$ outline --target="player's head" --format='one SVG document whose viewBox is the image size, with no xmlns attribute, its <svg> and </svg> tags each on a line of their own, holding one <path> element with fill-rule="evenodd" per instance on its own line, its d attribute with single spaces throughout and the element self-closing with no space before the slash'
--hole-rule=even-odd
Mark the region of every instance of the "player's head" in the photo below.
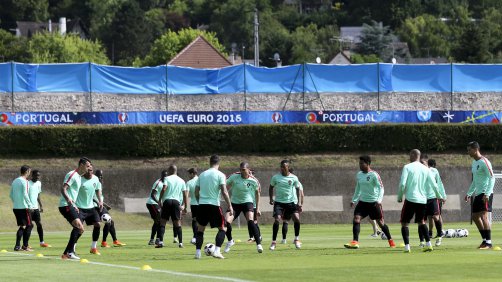
<svg viewBox="0 0 502 282">
<path fill-rule="evenodd" d="M 92 168 L 92 164 L 90 160 L 86 157 L 81 157 L 78 163 L 78 171 L 80 175 L 82 175 L 88 172 L 88 170 Z"/>
<path fill-rule="evenodd" d="M 103 179 L 103 171 L 100 169 L 96 169 L 94 173 L 98 178 L 101 183 Z"/>
<path fill-rule="evenodd" d="M 250 170 L 249 165 L 247 162 L 241 162 L 240 165 L 240 169 L 241 177 L 246 178 L 248 178 L 250 174 Z"/>
<path fill-rule="evenodd" d="M 368 171 L 371 164 L 371 157 L 368 155 L 363 155 L 359 157 L 359 166 L 360 170 L 366 172 Z"/>
<path fill-rule="evenodd" d="M 469 142 L 467 146 L 467 150 L 469 155 L 470 156 L 474 158 L 475 157 L 479 154 L 480 148 L 480 146 L 478 142 L 474 141 L 470 142 Z"/>
<path fill-rule="evenodd" d="M 88 168 L 86 172 L 83 176 L 85 177 L 83 178 L 90 179 L 91 179 L 94 174 L 93 168 L 91 164 L 90 168 Z"/>
<path fill-rule="evenodd" d="M 191 168 L 187 170 L 188 174 L 189 174 L 189 178 L 191 179 L 198 175 L 198 172 L 196 168 Z"/>
<path fill-rule="evenodd" d="M 289 169 L 290 165 L 290 161 L 286 159 L 284 160 L 282 160 L 280 164 L 281 174 L 285 176 L 286 176 L 290 173 Z"/>
<path fill-rule="evenodd" d="M 210 158 L 210 165 L 211 167 L 217 165 L 219 165 L 220 161 L 220 159 L 218 155 L 212 155 Z"/>
<path fill-rule="evenodd" d="M 169 175 L 167 170 L 163 170 L 161 173 L 161 179 L 163 179 Z"/>
<path fill-rule="evenodd" d="M 436 167 L 436 163 L 435 159 L 429 159 L 428 162 L 428 166 L 431 167 L 435 168 Z"/>
<path fill-rule="evenodd" d="M 420 157 L 420 162 L 425 165 L 428 166 L 428 155 L 424 153 L 425 154 L 421 154 Z"/>
<path fill-rule="evenodd" d="M 39 170 L 32 170 L 31 175 L 32 182 L 37 182 L 40 178 L 41 175 Z"/>
<path fill-rule="evenodd" d="M 167 170 L 168 170 L 168 174 L 170 175 L 173 175 L 177 174 L 177 166 L 173 164 L 169 166 Z"/>
<path fill-rule="evenodd" d="M 294 173 L 294 169 L 295 171 L 294 167 L 289 167 L 288 169 L 290 173 Z"/>
<path fill-rule="evenodd" d="M 410 151 L 410 162 L 414 162 L 419 160 L 421 155 L 420 151 L 418 149 L 414 149 Z"/>
<path fill-rule="evenodd" d="M 27 165 L 23 165 L 22 167 L 21 165 L 20 172 L 21 176 L 25 176 L 27 178 L 30 176 L 31 172 L 31 167 Z"/>
</svg>

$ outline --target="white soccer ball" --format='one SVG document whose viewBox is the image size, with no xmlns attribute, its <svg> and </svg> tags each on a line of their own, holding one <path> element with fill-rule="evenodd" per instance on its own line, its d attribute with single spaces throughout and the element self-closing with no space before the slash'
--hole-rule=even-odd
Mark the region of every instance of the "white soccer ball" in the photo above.
<svg viewBox="0 0 502 282">
<path fill-rule="evenodd" d="M 453 229 L 447 229 L 445 235 L 446 238 L 454 238 L 456 233 L 457 232 Z"/>
<path fill-rule="evenodd" d="M 468 237 L 469 235 L 469 231 L 467 229 L 463 229 L 465 230 L 465 237 Z"/>
<path fill-rule="evenodd" d="M 102 221 L 106 223 L 110 223 L 112 220 L 111 216 L 108 214 L 106 213 L 101 216 Z"/>
<path fill-rule="evenodd" d="M 211 243 L 209 243 L 205 245 L 204 249 L 204 253 L 208 256 L 214 255 L 213 254 L 215 250 L 215 245 Z"/>
<path fill-rule="evenodd" d="M 388 239 L 384 232 L 381 232 L 381 239 L 384 240 L 388 240 Z"/>
</svg>

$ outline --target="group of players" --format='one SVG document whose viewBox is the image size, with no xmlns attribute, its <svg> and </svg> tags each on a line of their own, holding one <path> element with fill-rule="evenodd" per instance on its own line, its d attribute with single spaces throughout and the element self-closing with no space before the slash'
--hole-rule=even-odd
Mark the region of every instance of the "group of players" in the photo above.
<svg viewBox="0 0 502 282">
<path fill-rule="evenodd" d="M 227 177 L 219 170 L 220 156 L 212 155 L 209 161 L 209 168 L 199 175 L 195 168 L 188 169 L 189 181 L 185 183 L 177 174 L 177 167 L 171 164 L 153 184 L 146 206 L 153 220 L 149 244 L 159 248 L 164 247 L 164 234 L 167 221 L 172 219 L 174 240 L 183 249 L 181 218 L 190 204 L 193 236 L 190 242 L 196 246 L 195 258 L 200 259 L 206 225 L 218 229 L 213 257 L 223 259 L 221 248 L 226 236 L 228 241 L 224 250 L 226 254 L 235 243 L 232 237 L 232 223 L 242 212 L 246 219 L 250 238 L 247 242 L 255 242 L 258 253 L 262 253 L 261 236 L 258 219 L 261 214 L 259 207 L 261 186 L 247 162 L 240 163 L 239 171 Z M 423 251 L 433 251 L 431 242 L 433 221 L 437 229 L 436 246 L 441 246 L 443 233 L 442 229 L 441 206 L 446 200 L 446 194 L 434 160 L 430 160 L 415 149 L 410 152 L 410 163 L 404 166 L 399 184 L 397 201 L 402 203 L 405 196 L 400 219 L 405 252 L 411 252 L 408 226 L 414 216 Z M 62 259 L 79 259 L 75 252 L 76 243 L 84 231 L 83 222 L 94 226 L 92 237 L 91 254 L 100 254 L 97 248 L 101 217 L 109 212 L 103 203 L 102 188 L 102 171 L 97 170 L 95 174 L 90 160 L 84 157 L 79 160 L 77 169 L 70 171 L 65 177 L 58 209 L 73 228 L 66 248 L 62 254 Z M 269 202 L 273 207 L 274 222 L 270 250 L 275 250 L 279 226 L 283 221 L 283 238 L 282 243 L 286 243 L 287 222 L 293 220 L 295 233 L 294 246 L 300 250 L 300 218 L 304 197 L 302 185 L 290 167 L 290 161 L 282 160 L 280 166 L 280 172 L 271 178 L 269 189 Z M 353 222 L 353 240 L 343 246 L 350 249 L 359 248 L 360 221 L 368 216 L 379 226 L 387 239 L 390 247 L 395 247 L 390 231 L 384 220 L 382 204 L 384 187 L 378 173 L 371 170 L 371 156 L 360 156 L 359 161 L 360 170 L 356 175 L 356 189 L 350 204 L 355 207 Z M 14 205 L 14 212 L 19 228 L 16 234 L 15 250 L 31 251 L 29 240 L 34 220 L 37 224 L 41 247 L 51 247 L 43 241 L 43 232 L 40 215 L 43 211 L 40 196 L 41 188 L 39 171 L 31 171 L 30 166 L 22 166 L 19 177 L 13 181 L 10 195 Z M 483 239 L 479 249 L 492 249 L 490 221 L 488 215 L 492 207 L 494 179 L 491 163 L 480 152 L 480 145 L 474 141 L 467 145 L 468 154 L 473 160 L 471 168 L 473 179 L 464 201 L 472 200 L 472 217 Z M 110 231 L 115 246 L 126 245 L 117 240 L 113 220 L 105 224 L 101 246 L 107 248 L 106 237 Z M 224 213 L 220 206 L 221 195 L 228 207 Z M 430 229 L 425 223 L 429 219 Z"/>
<path fill-rule="evenodd" d="M 103 203 L 102 187 L 103 173 L 100 169 L 94 172 L 90 159 L 84 157 L 79 160 L 77 169 L 71 171 L 66 174 L 62 188 L 59 204 L 59 211 L 67 221 L 71 224 L 72 228 L 68 244 L 62 255 L 62 259 L 80 259 L 75 253 L 75 247 L 84 230 L 83 222 L 94 226 L 90 254 L 101 255 L 96 245 L 100 234 L 101 218 L 107 218 L 103 231 L 101 247 L 107 248 L 111 246 L 106 242 L 109 233 L 112 237 L 114 246 L 125 246 L 116 238 L 115 224 L 108 211 L 109 207 Z M 40 239 L 40 247 L 52 247 L 44 242 L 40 215 L 43 211 L 40 197 L 41 189 L 40 174 L 39 170 L 32 170 L 28 165 L 23 165 L 20 170 L 20 176 L 14 180 L 11 186 L 10 197 L 13 203 L 13 209 L 19 228 L 16 235 L 15 251 L 32 251 L 29 241 L 34 221 L 37 225 L 37 229 Z"/>
</svg>

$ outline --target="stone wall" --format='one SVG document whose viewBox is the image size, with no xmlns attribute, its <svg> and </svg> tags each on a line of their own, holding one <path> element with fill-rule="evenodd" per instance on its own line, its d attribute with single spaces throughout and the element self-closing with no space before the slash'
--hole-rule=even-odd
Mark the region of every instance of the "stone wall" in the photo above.
<svg viewBox="0 0 502 282">
<path fill-rule="evenodd" d="M 331 111 L 342 110 L 352 110 L 356 111 L 367 110 L 472 110 L 502 110 L 502 93 L 496 92 L 466 93 L 439 93 L 399 93 L 383 92 L 381 93 L 332 93 L 279 94 L 254 93 L 250 94 L 189 95 L 175 95 L 143 94 L 139 95 L 121 94 L 73 93 L 14 93 L 14 101 L 11 93 L 0 93 L 0 111 L 9 112 L 56 111 L 63 112 L 110 111 L 247 111 L 303 110 L 327 110 Z"/>
</svg>

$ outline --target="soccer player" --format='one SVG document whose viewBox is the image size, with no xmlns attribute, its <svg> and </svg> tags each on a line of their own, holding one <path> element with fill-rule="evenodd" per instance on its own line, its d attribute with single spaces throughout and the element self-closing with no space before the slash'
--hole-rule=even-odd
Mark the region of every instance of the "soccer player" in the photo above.
<svg viewBox="0 0 502 282">
<path fill-rule="evenodd" d="M 253 215 L 254 221 L 253 221 L 256 226 L 256 227 L 258 230 L 260 240 L 262 240 L 260 227 L 259 226 L 258 221 L 258 217 L 262 216 L 261 215 L 261 210 L 259 214 L 257 212 L 256 198 L 254 193 L 253 195 Z M 254 231 L 248 229 L 249 236 L 248 243 L 252 243 L 256 241 L 254 237 Z M 253 177 L 255 176 L 255 172 L 254 170 L 250 170 L 250 172 Z M 259 192 L 261 195 L 261 184 L 259 188 Z"/>
<path fill-rule="evenodd" d="M 411 252 L 409 241 L 409 230 L 408 226 L 412 218 L 415 217 L 415 221 L 419 226 L 419 232 L 423 235 L 427 245 L 423 249 L 424 252 L 433 250 L 428 232 L 428 229 L 425 221 L 426 217 L 427 191 L 427 186 L 430 185 L 435 193 L 437 198 L 441 198 L 439 194 L 437 185 L 430 172 L 430 170 L 419 161 L 421 153 L 417 148 L 410 151 L 410 163 L 404 166 L 401 177 L 398 190 L 397 200 L 400 204 L 403 200 L 403 195 L 405 195 L 405 199 L 401 213 L 401 231 L 405 246 L 405 252 L 407 253 Z"/>
<path fill-rule="evenodd" d="M 193 236 L 191 240 L 191 243 L 195 245 L 196 244 L 197 222 L 196 220 L 198 207 L 198 203 L 195 197 L 195 190 L 196 182 L 198 178 L 198 172 L 196 168 L 190 168 L 188 171 L 189 179 L 186 183 L 187 188 L 190 196 L 189 201 L 190 208 L 191 212 L 192 222 L 192 226 Z"/>
<path fill-rule="evenodd" d="M 442 205 L 446 202 L 447 196 L 439 172 L 436 167 L 436 162 L 433 158 L 428 160 L 428 165 L 432 172 L 437 184 L 438 184 L 439 191 L 443 199 L 439 201 L 439 221 L 441 225 L 441 230 L 442 228 L 443 223 L 442 214 Z M 429 219 L 429 227 L 430 231 L 429 232 L 430 236 L 432 236 L 432 232 L 433 226 L 434 221 L 430 217 Z M 438 231 L 440 230 L 436 227 L 437 232 L 436 234 L 436 238 L 442 238 L 444 235 L 444 230 Z"/>
<path fill-rule="evenodd" d="M 109 233 L 111 234 L 113 242 L 113 246 L 118 247 L 125 246 L 126 244 L 119 241 L 116 235 L 115 225 L 113 219 L 109 222 L 104 222 L 103 232 L 103 236 L 101 244 L 101 247 L 108 248 L 111 246 L 106 242 Z M 93 196 L 94 207 L 98 213 L 100 220 L 105 213 L 109 215 L 109 211 L 110 207 L 104 203 L 104 198 L 102 190 L 103 182 L 103 170 L 97 169 L 94 174 L 98 179 L 100 183 L 101 202 L 103 202 L 103 206 L 101 210 L 99 208 L 99 200 L 97 197 L 97 193 Z"/>
<path fill-rule="evenodd" d="M 40 243 L 39 243 L 41 247 L 50 247 L 52 246 L 44 242 L 43 226 L 41 220 L 41 214 L 43 211 L 43 207 L 42 202 L 40 196 L 41 191 L 42 193 L 41 187 L 41 183 L 40 179 L 41 175 L 39 170 L 33 170 L 31 174 L 31 179 L 29 182 L 30 187 L 29 190 L 30 202 L 32 203 L 31 216 L 32 221 L 36 223 L 37 227 L 37 232 L 39 236 Z"/>
<path fill-rule="evenodd" d="M 303 199 L 300 189 L 298 178 L 289 172 L 290 160 L 283 160 L 280 165 L 281 173 L 274 175 L 271 179 L 269 190 L 270 205 L 274 205 L 273 212 L 274 220 L 273 229 L 272 242 L 270 246 L 270 250 L 275 250 L 276 246 L 276 240 L 280 222 L 283 218 L 288 219 L 292 217 L 294 222 L 295 236 L 294 244 L 297 249 L 301 249 L 301 243 L 299 239 L 300 223 L 299 213 L 302 211 Z M 275 191 L 275 201 L 274 198 L 274 189 Z M 296 194 L 296 203 L 295 200 L 295 192 Z"/>
<path fill-rule="evenodd" d="M 164 169 L 161 173 L 161 177 L 155 181 L 153 185 L 151 190 L 150 195 L 146 203 L 147 208 L 153 221 L 153 224 L 151 230 L 151 235 L 148 245 L 158 245 L 160 240 L 160 233 L 159 235 L 160 226 L 161 212 L 159 200 L 161 190 L 166 186 L 165 179 L 168 175 L 168 171 Z"/>
<path fill-rule="evenodd" d="M 61 191 L 61 195 L 59 203 L 59 211 L 67 221 L 71 224 L 73 228 L 70 235 L 69 241 L 63 254 L 61 259 L 81 259 L 75 255 L 75 245 L 84 231 L 83 225 L 79 217 L 79 210 L 76 205 L 75 202 L 77 198 L 81 184 L 81 176 L 86 173 L 92 168 L 91 162 L 87 157 L 83 157 L 78 161 L 78 165 L 77 169 L 71 171 L 66 174 Z"/>
<path fill-rule="evenodd" d="M 228 210 L 225 214 L 227 229 L 226 233 L 228 240 L 226 247 L 224 251 L 226 253 L 230 251 L 230 249 L 235 243 L 231 236 L 232 228 L 231 224 L 235 218 L 239 216 L 241 212 L 244 213 L 247 223 L 249 232 L 252 232 L 256 242 L 258 253 L 262 253 L 263 249 L 258 229 L 254 221 L 254 199 L 256 199 L 257 213 L 261 213 L 259 209 L 260 189 L 259 181 L 250 173 L 249 164 L 243 161 L 240 165 L 240 171 L 229 176 L 226 182 L 228 188 L 231 193 L 231 203 L 234 213 L 230 214 Z"/>
<path fill-rule="evenodd" d="M 171 164 L 168 168 L 168 175 L 165 179 L 165 184 L 160 192 L 159 201 L 161 209 L 161 215 L 160 226 L 158 234 L 160 234 L 159 238 L 159 242 L 156 246 L 156 248 L 162 248 L 164 244 L 163 239 L 165 231 L 165 226 L 170 217 L 175 227 L 179 242 L 179 248 L 183 248 L 183 241 L 181 223 L 181 213 L 186 214 L 187 210 L 187 188 L 184 180 L 177 175 L 177 167 Z M 183 201 L 182 205 L 179 203 L 180 195 L 182 195 Z"/>
<path fill-rule="evenodd" d="M 282 234 L 282 239 L 281 244 L 287 244 L 287 236 L 289 224 L 289 219 L 290 221 L 291 217 L 285 218 L 283 215 L 282 222 L 282 230 L 281 228 Z M 303 186 L 300 181 L 298 183 L 302 200 L 302 204 L 303 202 L 303 196 L 304 198 L 303 191 Z M 289 172 L 292 174 L 294 174 L 294 169 L 293 167 L 289 167 Z M 295 198 L 294 202 L 297 202 L 298 200 L 296 193 L 294 194 Z"/>
<path fill-rule="evenodd" d="M 15 179 L 11 184 L 10 197 L 13 203 L 13 212 L 16 218 L 17 224 L 19 228 L 16 234 L 16 241 L 14 251 L 34 251 L 29 246 L 29 240 L 33 226 L 31 220 L 30 209 L 34 208 L 30 200 L 29 193 L 29 184 L 28 179 L 31 173 L 31 168 L 24 164 L 20 169 L 20 176 Z M 21 237 L 23 240 L 22 248 L 20 245 Z"/>
<path fill-rule="evenodd" d="M 359 166 L 360 170 L 356 175 L 356 185 L 354 194 L 350 205 L 352 209 L 355 206 L 353 222 L 353 240 L 350 242 L 344 245 L 346 248 L 355 249 L 359 248 L 359 237 L 361 220 L 367 216 L 372 220 L 375 220 L 382 230 L 387 238 L 390 247 L 395 249 L 395 244 L 392 238 L 388 227 L 384 222 L 383 210 L 381 203 L 383 199 L 384 187 L 379 174 L 371 169 L 371 157 L 367 155 L 359 156 Z"/>
<path fill-rule="evenodd" d="M 75 204 L 80 211 L 80 218 L 82 222 L 86 222 L 87 225 L 93 225 L 92 240 L 90 254 L 101 255 L 97 247 L 97 242 L 99 238 L 100 232 L 100 222 L 99 211 L 103 210 L 103 205 L 101 191 L 101 184 L 97 176 L 93 175 L 93 168 L 91 167 L 83 176 L 81 184 Z M 94 208 L 94 202 L 93 200 L 95 195 L 97 195 L 98 203 L 98 210 Z"/>
<path fill-rule="evenodd" d="M 483 250 L 492 248 L 491 235 L 491 225 L 487 214 L 492 211 L 493 191 L 495 180 L 493 173 L 492 166 L 489 160 L 480 154 L 480 146 L 478 142 L 473 141 L 468 144 L 467 149 L 469 156 L 474 159 L 471 166 L 472 178 L 472 182 L 465 198 L 466 202 L 470 201 L 474 194 L 474 199 L 472 205 L 472 218 L 476 225 L 480 233 L 483 241 L 478 248 Z"/>
<path fill-rule="evenodd" d="M 214 155 L 210 157 L 210 167 L 207 171 L 202 172 L 196 182 L 195 195 L 196 199 L 199 204 L 199 207 L 197 215 L 198 229 L 196 236 L 196 250 L 195 259 L 201 259 L 201 249 L 204 238 L 203 239 L 205 228 L 209 222 L 211 228 L 218 228 L 218 232 L 215 239 L 215 250 L 213 254 L 214 258 L 224 259 L 224 258 L 220 250 L 225 238 L 226 227 L 225 226 L 225 220 L 220 205 L 220 195 L 222 194 L 224 199 L 228 206 L 229 211 L 229 215 L 233 215 L 233 210 L 226 186 L 226 178 L 224 174 L 217 169 L 219 169 L 220 159 L 218 155 Z"/>
</svg>

